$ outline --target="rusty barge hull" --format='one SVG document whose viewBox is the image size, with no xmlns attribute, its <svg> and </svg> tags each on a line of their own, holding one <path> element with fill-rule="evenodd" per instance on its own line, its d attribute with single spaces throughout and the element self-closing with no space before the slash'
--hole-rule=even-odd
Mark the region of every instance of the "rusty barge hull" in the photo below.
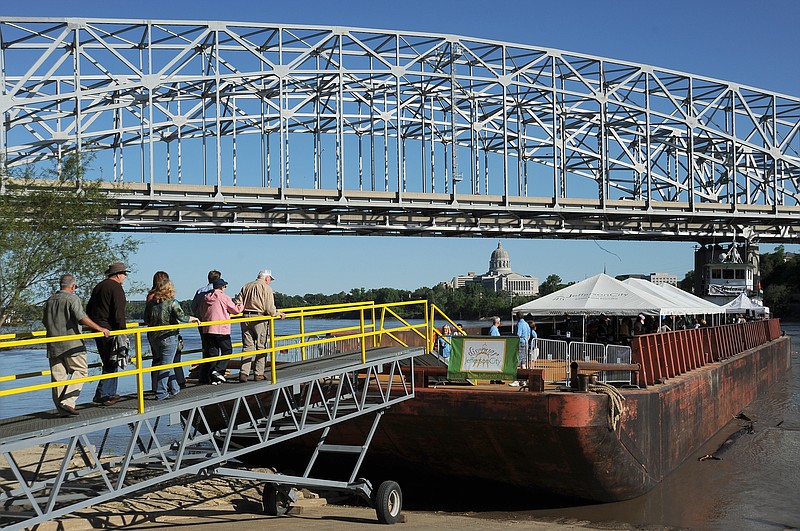
<svg viewBox="0 0 800 531">
<path fill-rule="evenodd" d="M 724 360 L 694 370 L 645 389 L 625 389 L 621 419 L 615 430 L 610 427 L 608 415 L 609 397 L 605 394 L 556 391 L 527 392 L 506 386 L 416 388 L 416 398 L 397 405 L 385 414 L 369 449 L 366 465 L 374 470 L 384 468 L 415 475 L 430 474 L 453 479 L 481 479 L 578 498 L 606 502 L 629 499 L 646 493 L 700 448 L 746 406 L 785 375 L 791 364 L 790 340 L 783 337 Z M 297 439 L 277 446 L 257 457 L 260 464 L 280 469 L 312 450 L 317 438 Z M 325 442 L 361 445 L 371 421 L 362 418 L 338 425 Z"/>
</svg>

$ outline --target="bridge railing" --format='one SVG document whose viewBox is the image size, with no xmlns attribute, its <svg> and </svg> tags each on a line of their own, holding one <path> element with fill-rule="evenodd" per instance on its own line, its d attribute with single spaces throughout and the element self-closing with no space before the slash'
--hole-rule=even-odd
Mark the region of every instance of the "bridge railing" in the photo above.
<svg viewBox="0 0 800 531">
<path fill-rule="evenodd" d="M 389 338 L 396 344 L 408 346 L 399 336 L 409 333 L 423 340 L 430 337 L 427 300 L 418 300 L 381 304 L 370 302 L 284 309 L 287 320 L 297 320 L 300 332 L 277 335 L 274 326 L 270 326 L 269 343 L 265 349 L 182 361 L 163 365 L 144 367 L 144 335 L 149 332 L 180 330 L 212 325 L 276 320 L 269 316 L 247 317 L 234 317 L 225 320 L 151 327 L 131 325 L 124 331 L 112 331 L 111 336 L 130 335 L 132 369 L 56 382 L 13 385 L 9 388 L 0 390 L 0 397 L 51 389 L 79 383 L 85 384 L 112 378 L 135 378 L 139 412 L 144 412 L 145 376 L 153 372 L 263 354 L 267 355 L 270 365 L 270 376 L 272 383 L 277 383 L 276 363 L 285 362 L 290 363 L 343 352 L 361 352 L 362 362 L 366 364 L 366 348 L 379 346 Z M 84 340 L 98 338 L 104 334 L 94 332 L 77 335 L 49 337 L 42 331 L 0 335 L 0 351 L 15 348 L 40 348 L 46 344 L 78 339 Z M 320 330 L 318 326 L 312 331 L 307 330 L 307 320 L 322 319 L 353 315 L 357 314 L 357 324 L 348 326 L 334 326 Z M 0 382 L 18 381 L 50 375 L 50 371 L 39 371 L 24 374 L 0 375 Z M 413 313 L 424 317 L 413 322 L 403 315 Z"/>
<path fill-rule="evenodd" d="M 724 325 L 711 327 L 641 335 L 632 338 L 632 362 L 641 365 L 639 381 L 645 385 L 652 385 L 710 363 L 723 360 L 776 339 L 781 335 L 779 319 L 771 319 L 738 324 Z"/>
</svg>

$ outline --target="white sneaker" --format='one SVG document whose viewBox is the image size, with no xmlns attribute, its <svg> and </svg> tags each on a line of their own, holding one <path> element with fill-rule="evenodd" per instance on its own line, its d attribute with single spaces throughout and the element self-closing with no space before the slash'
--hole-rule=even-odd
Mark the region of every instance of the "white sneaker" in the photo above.
<svg viewBox="0 0 800 531">
<path fill-rule="evenodd" d="M 214 370 L 211 374 L 212 384 L 214 380 L 217 383 L 225 383 L 226 381 L 225 377 Z"/>
<path fill-rule="evenodd" d="M 212 386 L 213 385 L 220 385 L 221 382 L 215 379 L 210 382 Z"/>
<path fill-rule="evenodd" d="M 519 387 L 520 385 L 521 384 L 517 381 L 513 381 L 507 385 L 514 387 Z"/>
</svg>

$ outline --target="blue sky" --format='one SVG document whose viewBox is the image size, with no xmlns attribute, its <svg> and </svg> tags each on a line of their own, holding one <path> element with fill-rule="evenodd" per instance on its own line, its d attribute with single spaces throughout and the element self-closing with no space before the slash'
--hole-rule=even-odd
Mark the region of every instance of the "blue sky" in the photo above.
<svg viewBox="0 0 800 531">
<path fill-rule="evenodd" d="M 800 18 L 800 2 L 793 0 L 770 0 L 763 2 L 732 0 L 603 1 L 599 0 L 521 1 L 418 1 L 303 1 L 263 2 L 191 0 L 121 2 L 93 1 L 70 2 L 42 0 L 34 3 L 6 2 L 1 10 L 4 16 L 67 16 L 142 19 L 223 20 L 335 25 L 458 34 L 560 49 L 637 62 L 733 81 L 795 96 L 800 95 L 800 33 L 796 24 Z M 491 251 L 498 245 L 496 239 L 213 235 L 145 234 L 140 252 L 133 259 L 131 281 L 148 286 L 154 270 L 168 270 L 176 284 L 179 298 L 187 298 L 202 284 L 209 268 L 220 269 L 235 290 L 253 277 L 260 268 L 271 267 L 277 279 L 272 287 L 287 294 L 324 293 L 388 286 L 405 289 L 432 285 L 467 271 L 486 272 Z M 555 272 L 565 281 L 580 280 L 606 269 L 609 274 L 667 272 L 682 278 L 693 266 L 693 243 L 614 242 L 503 239 L 515 271 L 543 278 Z M 774 246 L 762 244 L 762 251 L 772 251 Z"/>
</svg>

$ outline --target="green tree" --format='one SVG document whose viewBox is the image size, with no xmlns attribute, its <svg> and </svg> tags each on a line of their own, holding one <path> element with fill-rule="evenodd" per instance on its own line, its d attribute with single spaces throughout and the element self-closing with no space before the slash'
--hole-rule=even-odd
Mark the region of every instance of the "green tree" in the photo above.
<svg viewBox="0 0 800 531">
<path fill-rule="evenodd" d="M 793 256 L 789 260 L 785 248 L 781 245 L 776 247 L 773 253 L 763 253 L 760 258 L 760 268 L 761 276 L 760 283 L 763 290 L 765 305 L 769 306 L 772 314 L 782 318 L 795 319 L 800 315 L 800 306 L 798 302 L 800 298 L 800 256 Z"/>
<path fill-rule="evenodd" d="M 86 165 L 77 154 L 62 159 L 60 169 L 38 171 L 32 167 L 4 170 L 0 174 L 0 304 L 0 324 L 29 316 L 31 307 L 40 305 L 58 285 L 59 276 L 68 272 L 78 277 L 80 293 L 84 299 L 95 282 L 100 280 L 109 263 L 116 261 L 125 261 L 138 247 L 140 242 L 128 236 L 116 242 L 109 233 L 102 232 L 98 224 L 112 207 L 111 201 L 98 182 L 85 179 Z"/>
<path fill-rule="evenodd" d="M 686 274 L 683 280 L 679 281 L 678 287 L 687 292 L 692 293 L 694 292 L 694 284 L 695 274 L 693 270 L 689 270 Z"/>
<path fill-rule="evenodd" d="M 562 280 L 560 276 L 555 274 L 550 274 L 552 275 L 547 276 L 545 280 L 539 287 L 539 295 L 542 296 L 547 295 L 556 291 L 563 288 Z"/>
<path fill-rule="evenodd" d="M 769 279 L 772 275 L 773 271 L 784 263 L 785 259 L 785 250 L 784 246 L 780 245 L 775 248 L 773 253 L 765 253 L 761 255 L 759 264 L 760 274 L 763 279 Z"/>
<path fill-rule="evenodd" d="M 791 302 L 792 292 L 791 288 L 785 285 L 779 284 L 774 284 L 769 286 L 765 289 L 764 298 L 765 303 L 769 306 L 771 313 L 775 315 L 782 316 L 786 314 Z"/>
</svg>

